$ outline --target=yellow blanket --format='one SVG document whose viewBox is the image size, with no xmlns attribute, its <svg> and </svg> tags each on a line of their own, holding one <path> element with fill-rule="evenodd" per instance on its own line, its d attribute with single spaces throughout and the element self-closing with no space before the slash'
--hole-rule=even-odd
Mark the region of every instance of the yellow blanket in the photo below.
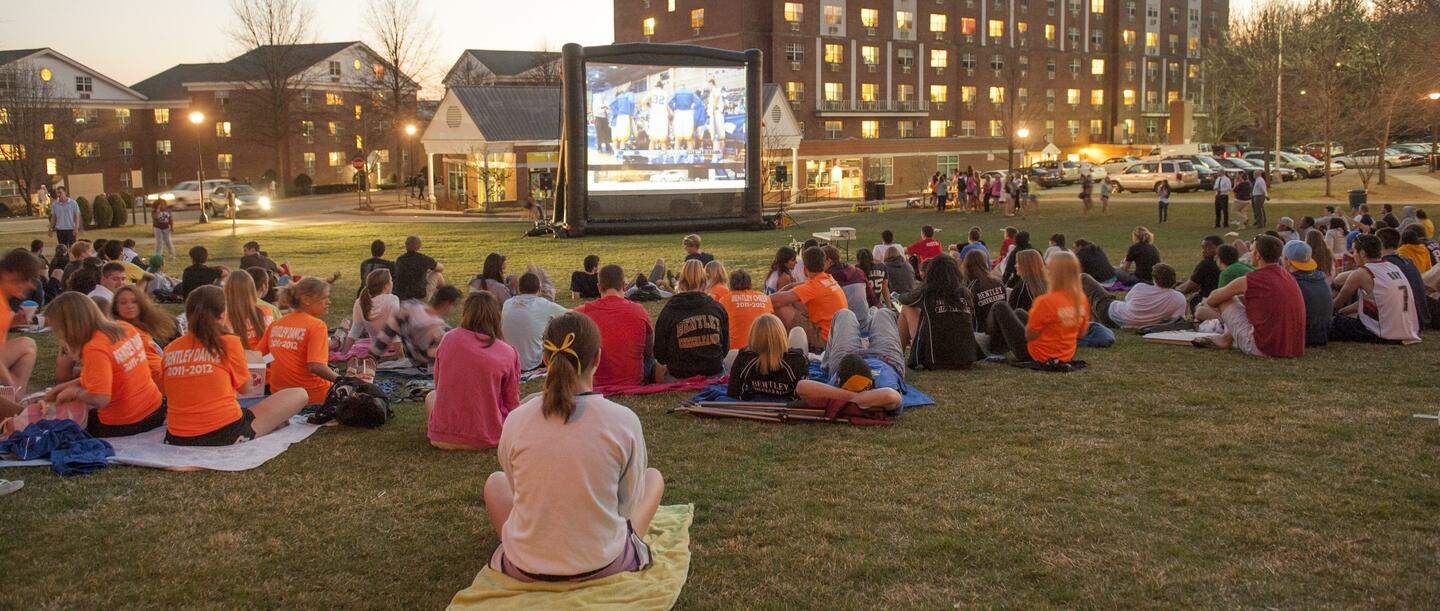
<svg viewBox="0 0 1440 611">
<path fill-rule="evenodd" d="M 668 609 L 674 605 L 687 579 L 690 561 L 689 528 L 693 518 L 694 505 L 661 506 L 652 521 L 649 532 L 645 538 L 652 551 L 652 567 L 646 571 L 624 573 L 588 582 L 572 583 L 524 583 L 494 571 L 487 566 L 481 570 L 471 585 L 454 596 L 448 608 L 452 610 L 481 609 L 569 609 L 573 608 Z"/>
</svg>

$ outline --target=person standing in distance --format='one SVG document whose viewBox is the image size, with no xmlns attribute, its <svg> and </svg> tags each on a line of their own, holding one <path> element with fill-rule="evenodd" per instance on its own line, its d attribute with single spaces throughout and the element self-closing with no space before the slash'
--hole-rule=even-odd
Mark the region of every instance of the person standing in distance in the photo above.
<svg viewBox="0 0 1440 611">
<path fill-rule="evenodd" d="M 56 187 L 56 197 L 51 207 L 49 235 L 56 237 L 58 242 L 68 246 L 74 244 L 82 230 L 82 218 L 78 202 L 69 196 L 68 191 L 64 186 Z"/>
</svg>

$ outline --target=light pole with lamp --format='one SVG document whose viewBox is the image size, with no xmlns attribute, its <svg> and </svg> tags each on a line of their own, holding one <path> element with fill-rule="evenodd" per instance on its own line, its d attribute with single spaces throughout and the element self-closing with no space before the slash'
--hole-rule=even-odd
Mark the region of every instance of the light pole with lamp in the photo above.
<svg viewBox="0 0 1440 611">
<path fill-rule="evenodd" d="M 200 212 L 199 223 L 204 224 L 209 222 L 208 216 L 205 203 L 205 193 L 203 173 L 203 155 L 201 142 L 203 133 L 199 126 L 205 121 L 205 115 L 199 111 L 192 111 L 188 117 L 190 122 L 196 126 L 197 132 L 196 136 L 197 152 L 197 188 L 199 195 L 199 200 Z"/>
<path fill-rule="evenodd" d="M 1017 137 L 1021 139 L 1022 145 L 1022 163 L 1020 164 L 1022 168 L 1028 167 L 1028 141 L 1030 134 L 1030 129 L 1021 126 L 1016 133 Z"/>
<path fill-rule="evenodd" d="M 413 124 L 407 124 L 404 128 L 404 132 L 407 137 L 405 150 L 401 153 L 404 157 L 405 167 L 405 177 L 411 186 L 407 187 L 405 197 L 409 200 L 410 192 L 414 185 L 413 177 L 410 174 L 410 160 L 413 147 L 413 138 L 417 132 L 417 127 Z"/>
<path fill-rule="evenodd" d="M 1428 94 L 1428 98 L 1431 103 L 1429 111 L 1431 131 L 1431 142 L 1430 163 L 1429 172 L 1433 174 L 1437 171 L 1437 166 L 1440 166 L 1440 150 L 1437 150 L 1437 133 L 1440 128 L 1435 122 L 1436 107 L 1440 105 L 1440 91 L 1435 91 Z"/>
</svg>

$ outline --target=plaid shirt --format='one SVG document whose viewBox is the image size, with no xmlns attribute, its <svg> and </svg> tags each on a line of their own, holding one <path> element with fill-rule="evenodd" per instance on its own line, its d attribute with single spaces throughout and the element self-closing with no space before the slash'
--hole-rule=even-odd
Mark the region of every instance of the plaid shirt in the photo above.
<svg viewBox="0 0 1440 611">
<path fill-rule="evenodd" d="M 370 357 L 378 359 L 390 345 L 397 341 L 401 342 L 404 354 L 415 366 L 428 366 L 433 363 L 441 340 L 449 328 L 443 319 L 433 314 L 423 302 L 418 300 L 406 300 L 400 306 L 392 318 L 383 325 L 378 335 L 371 344 Z"/>
</svg>

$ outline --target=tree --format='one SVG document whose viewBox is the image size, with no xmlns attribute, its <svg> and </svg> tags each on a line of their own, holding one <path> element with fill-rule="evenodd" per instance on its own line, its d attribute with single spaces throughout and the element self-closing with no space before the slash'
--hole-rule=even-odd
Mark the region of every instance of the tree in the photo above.
<svg viewBox="0 0 1440 611">
<path fill-rule="evenodd" d="M 403 150 L 408 150 L 409 140 L 404 127 L 413 120 L 416 112 L 415 98 L 419 82 L 429 74 L 433 67 L 432 18 L 422 11 L 417 0 L 370 0 L 366 20 L 373 48 L 387 65 L 377 72 L 374 79 L 371 105 L 375 113 L 372 121 L 366 124 L 374 127 L 373 131 L 393 143 L 391 158 L 398 165 Z"/>
<path fill-rule="evenodd" d="M 0 141 L 9 147 L 0 147 L 0 179 L 14 181 L 20 189 L 28 210 L 34 215 L 32 193 L 46 175 L 46 159 L 53 156 L 58 162 L 72 159 L 74 151 L 63 151 L 65 143 L 73 142 L 75 129 L 74 100 L 64 96 L 54 84 L 41 79 L 38 69 L 23 62 L 16 62 L 0 68 Z"/>
<path fill-rule="evenodd" d="M 1355 60 L 1356 48 L 1366 29 L 1366 12 L 1361 0 L 1317 0 L 1302 7 L 1305 17 L 1294 32 L 1286 49 L 1295 80 L 1302 84 L 1291 88 L 1303 92 L 1292 106 L 1298 111 L 1295 115 L 1297 124 L 1308 129 L 1325 144 L 1324 162 L 1328 165 L 1334 156 L 1328 143 L 1338 140 L 1353 142 L 1370 141 L 1372 124 L 1361 118 L 1361 114 L 1372 112 L 1370 108 L 1357 108 L 1355 92 L 1360 67 Z M 1357 172 L 1367 189 L 1374 169 L 1357 165 Z M 1333 196 L 1333 182 L 1327 170 L 1325 196 Z"/>
<path fill-rule="evenodd" d="M 306 0 L 231 0 L 236 24 L 231 35 L 236 44 L 247 50 L 232 63 L 235 72 L 229 78 L 240 85 L 228 103 L 244 127 L 240 136 L 273 151 L 280 184 L 288 184 L 290 173 L 289 153 L 291 141 L 301 128 L 301 98 L 311 84 L 306 73 L 308 66 L 298 46 L 310 42 L 312 38 L 313 11 Z"/>
<path fill-rule="evenodd" d="M 1286 3 L 1272 2 L 1261 6 L 1242 16 L 1232 17 L 1224 42 L 1211 48 L 1205 71 L 1207 88 L 1214 96 L 1228 99 L 1228 112 L 1235 118 L 1231 126 L 1243 124 L 1252 137 L 1252 144 L 1260 144 L 1266 153 L 1266 174 L 1270 175 L 1270 157 L 1281 118 L 1282 101 L 1277 94 L 1276 85 L 1281 77 L 1281 49 L 1285 42 L 1283 32 L 1293 29 L 1300 20 L 1300 10 Z"/>
<path fill-rule="evenodd" d="M 1434 56 L 1415 52 L 1423 50 L 1434 51 L 1436 47 L 1437 31 L 1434 25 L 1440 17 L 1440 2 L 1422 0 L 1398 1 L 1378 3 L 1368 9 L 1364 19 L 1355 24 L 1356 35 L 1350 61 L 1354 69 L 1350 70 L 1352 97 L 1363 109 L 1354 118 L 1374 139 L 1382 150 L 1390 144 L 1397 124 L 1420 109 L 1416 103 L 1434 82 Z M 1378 163 L 1378 184 L 1387 185 L 1387 166 Z"/>
<path fill-rule="evenodd" d="M 530 72 L 532 82 L 537 85 L 548 86 L 557 86 L 561 85 L 562 68 L 559 56 L 554 50 L 552 45 L 548 40 L 542 42 L 538 50 L 533 52 L 533 62 L 535 66 Z"/>
<path fill-rule="evenodd" d="M 1025 150 L 1030 142 L 1038 142 L 1037 137 L 1043 137 L 1037 126 L 1046 112 L 1044 105 L 1031 103 L 1028 90 L 1025 86 L 1028 80 L 1028 63 L 1022 66 L 1016 58 L 1006 61 L 1002 55 L 994 55 L 991 66 L 999 78 L 999 89 L 994 92 L 983 92 L 994 106 L 995 112 L 994 116 L 999 126 L 999 137 L 1005 138 L 1007 170 L 1023 165 Z M 1021 149 L 1021 164 L 1016 164 L 1015 155 L 1017 147 Z M 1022 129 L 1028 130 L 1027 138 L 1021 138 L 1019 134 Z M 996 135 L 987 131 L 987 135 Z M 1022 98 L 1021 91 L 1026 93 Z"/>
</svg>

